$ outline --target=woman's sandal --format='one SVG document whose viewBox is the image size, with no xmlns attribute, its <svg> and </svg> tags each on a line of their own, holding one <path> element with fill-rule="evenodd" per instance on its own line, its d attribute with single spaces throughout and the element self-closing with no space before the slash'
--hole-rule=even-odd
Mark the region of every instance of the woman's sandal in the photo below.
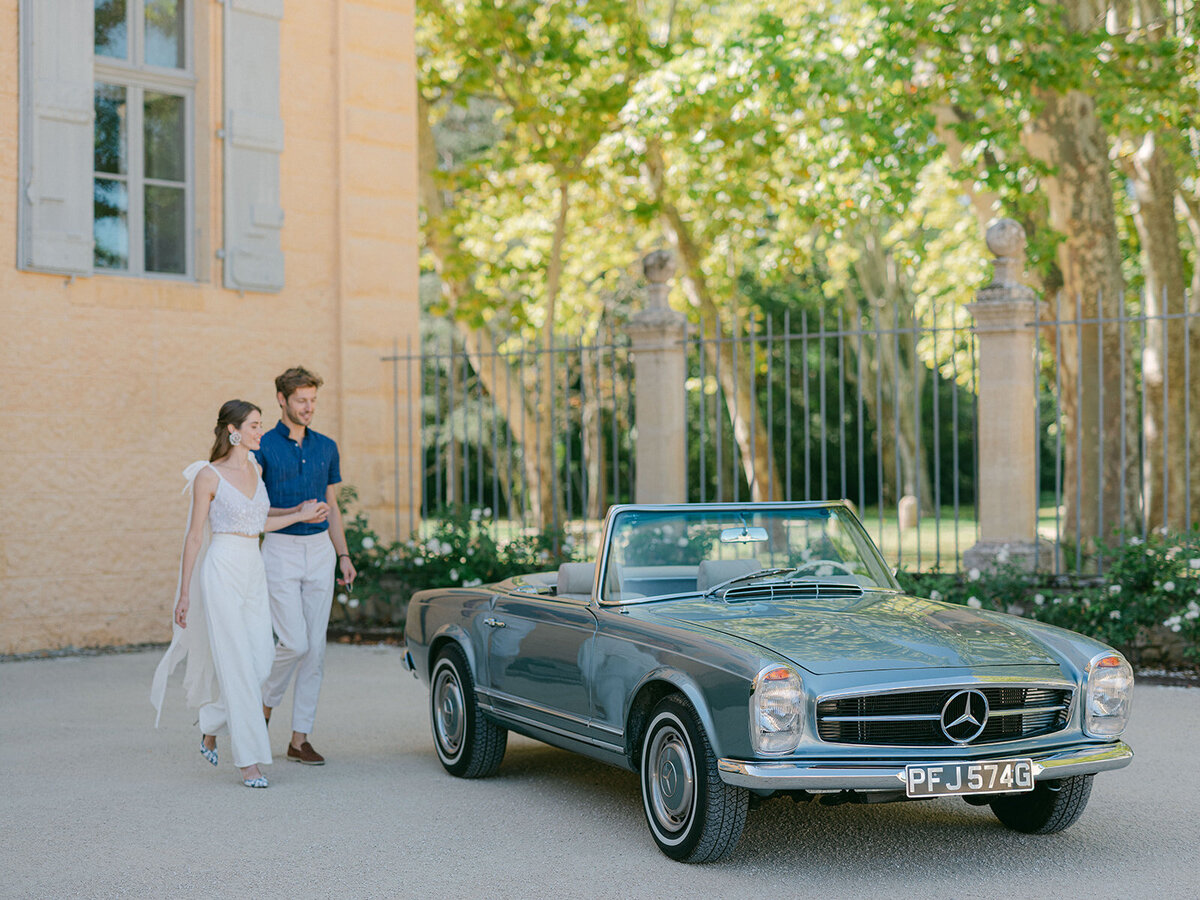
<svg viewBox="0 0 1200 900">
<path fill-rule="evenodd" d="M 205 744 L 204 740 L 204 736 L 202 736 L 200 744 L 200 753 L 211 765 L 216 766 L 218 765 L 218 753 L 216 748 L 209 749 Z"/>
<path fill-rule="evenodd" d="M 249 778 L 243 779 L 243 785 L 250 788 L 266 788 L 269 786 L 269 782 L 265 776 L 260 775 L 254 778 Z"/>
</svg>

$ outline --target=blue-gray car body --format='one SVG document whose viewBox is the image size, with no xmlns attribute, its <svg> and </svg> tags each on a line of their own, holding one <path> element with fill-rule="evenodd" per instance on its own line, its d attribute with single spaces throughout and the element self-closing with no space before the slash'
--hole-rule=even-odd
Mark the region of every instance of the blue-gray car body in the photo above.
<svg viewBox="0 0 1200 900">
<path fill-rule="evenodd" d="M 1128 667 L 1117 652 L 1096 640 L 1032 620 L 903 594 L 845 504 L 689 504 L 677 506 L 618 506 L 609 511 L 589 591 L 569 581 L 589 574 L 586 568 L 518 576 L 495 584 L 421 591 L 408 608 L 406 663 L 426 684 L 447 647 L 457 648 L 469 668 L 477 714 L 493 725 L 638 772 L 649 716 L 668 695 L 680 698 L 702 728 L 723 785 L 763 796 L 782 791 L 809 799 L 829 794 L 858 801 L 912 799 L 906 793 L 909 767 L 1014 759 L 1031 760 L 1033 781 L 1044 786 L 1126 765 L 1133 758 L 1117 727 L 1087 716 L 1110 700 L 1088 681 L 1097 665 Z M 762 575 L 706 591 L 691 565 L 677 562 L 688 552 L 665 545 L 663 565 L 621 566 L 622 545 L 638 540 L 649 522 L 656 542 L 677 532 L 707 553 L 762 550 L 804 516 L 823 528 L 833 516 L 838 540 L 876 557 L 863 563 L 816 559 L 823 581 L 809 571 Z M 802 697 L 782 753 L 754 743 L 776 711 L 772 706 L 761 720 L 751 705 L 760 675 L 801 684 Z M 670 829 L 655 828 L 653 803 L 647 799 L 647 816 L 663 850 L 672 853 Z M 716 525 L 740 521 L 764 524 L 742 537 Z M 960 741 L 982 717 L 994 728 Z M 1013 697 L 1032 697 L 1023 708 L 1001 709 Z M 710 525 L 699 541 L 694 537 L 698 521 Z M 965 718 L 962 735 L 947 724 Z M 665 750 L 664 767 L 679 761 Z M 715 572 L 731 561 L 709 562 Z"/>
</svg>

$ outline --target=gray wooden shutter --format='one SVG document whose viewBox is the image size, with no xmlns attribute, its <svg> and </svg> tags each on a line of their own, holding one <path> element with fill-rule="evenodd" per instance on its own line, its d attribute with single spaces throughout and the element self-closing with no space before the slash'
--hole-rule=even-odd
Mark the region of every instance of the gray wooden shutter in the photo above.
<svg viewBox="0 0 1200 900">
<path fill-rule="evenodd" d="M 22 268 L 78 275 L 91 274 L 93 258 L 93 193 L 92 178 L 94 79 L 93 74 L 93 27 L 94 5 L 92 0 L 23 0 L 20 9 L 21 57 L 20 112 L 20 183 L 18 213 L 18 265 Z"/>
<path fill-rule="evenodd" d="M 230 0 L 224 12 L 224 286 L 231 289 L 268 292 L 280 291 L 284 284 L 284 261 L 281 246 L 283 212 L 280 202 L 280 157 L 283 147 L 283 125 L 280 113 L 280 23 L 283 13 L 283 0 Z"/>
</svg>

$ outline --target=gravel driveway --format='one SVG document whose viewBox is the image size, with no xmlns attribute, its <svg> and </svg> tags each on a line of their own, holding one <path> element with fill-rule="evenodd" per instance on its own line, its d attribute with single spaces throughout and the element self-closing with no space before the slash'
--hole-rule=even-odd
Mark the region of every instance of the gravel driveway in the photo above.
<svg viewBox="0 0 1200 900">
<path fill-rule="evenodd" d="M 1200 689 L 1139 685 L 1128 740 L 1139 754 L 1130 768 L 1097 776 L 1088 811 L 1077 825 L 1058 836 L 1027 837 L 1004 830 L 989 813 L 952 798 L 922 803 L 827 808 L 772 799 L 753 812 L 738 851 L 719 865 L 686 867 L 660 855 L 645 828 L 635 776 L 516 736 L 496 778 L 466 782 L 444 775 L 429 738 L 425 689 L 403 671 L 397 648 L 332 645 L 314 742 L 330 764 L 312 769 L 276 759 L 268 791 L 245 790 L 227 759 L 215 770 L 202 761 L 178 677 L 172 681 L 159 730 L 147 697 L 157 652 L 0 663 L 0 896 L 7 897 L 661 897 L 1050 897 L 1195 898 L 1200 892 L 1195 856 L 1200 845 Z M 287 699 L 271 732 L 277 754 L 285 749 Z"/>
</svg>

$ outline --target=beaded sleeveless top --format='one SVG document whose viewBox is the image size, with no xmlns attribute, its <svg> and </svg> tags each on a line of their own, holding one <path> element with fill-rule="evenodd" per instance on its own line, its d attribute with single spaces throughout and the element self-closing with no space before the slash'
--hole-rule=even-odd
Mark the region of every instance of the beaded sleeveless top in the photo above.
<svg viewBox="0 0 1200 900">
<path fill-rule="evenodd" d="M 261 533 L 265 526 L 270 504 L 266 489 L 261 477 L 258 477 L 256 490 L 253 498 L 248 497 L 231 483 L 227 482 L 216 467 L 212 467 L 219 477 L 218 486 L 209 509 L 210 524 L 213 533 L 236 533 L 246 535 L 256 535 Z"/>
</svg>

